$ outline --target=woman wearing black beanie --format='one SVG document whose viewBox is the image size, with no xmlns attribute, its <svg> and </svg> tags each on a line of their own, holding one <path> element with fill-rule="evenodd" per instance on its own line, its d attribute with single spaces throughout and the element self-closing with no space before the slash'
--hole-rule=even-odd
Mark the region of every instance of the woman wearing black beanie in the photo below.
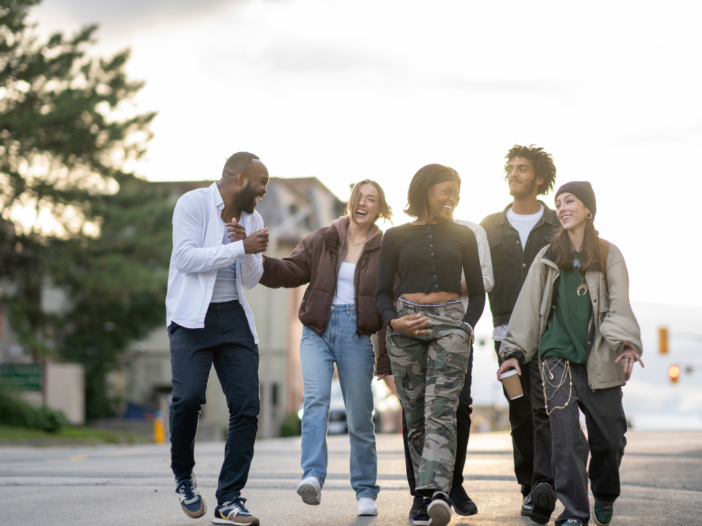
<svg viewBox="0 0 702 526">
<path fill-rule="evenodd" d="M 540 484 L 532 493 L 532 500 L 553 511 L 556 495 L 565 508 L 555 524 L 587 525 L 590 518 L 587 483 L 589 477 L 595 502 L 592 517 L 597 526 L 608 526 L 612 519 L 614 502 L 620 495 L 619 468 L 626 443 L 625 434 L 627 426 L 621 400 L 621 388 L 628 379 L 642 353 L 640 329 L 630 305 L 628 294 L 628 275 L 624 258 L 617 247 L 599 238 L 593 222 L 597 211 L 595 194 L 589 182 L 574 181 L 561 186 L 555 196 L 556 211 L 562 228 L 557 231 L 551 244 L 543 249 L 535 258 L 519 297 L 500 351 L 502 362 L 497 376 L 512 368 L 520 373 L 520 365 L 537 358 L 540 362 L 544 393 L 552 434 L 552 462 L 556 492 L 547 484 Z M 578 408 L 585 414 L 588 433 L 587 444 L 580 428 Z M 591 455 L 589 473 L 587 467 L 588 445 Z"/>
</svg>

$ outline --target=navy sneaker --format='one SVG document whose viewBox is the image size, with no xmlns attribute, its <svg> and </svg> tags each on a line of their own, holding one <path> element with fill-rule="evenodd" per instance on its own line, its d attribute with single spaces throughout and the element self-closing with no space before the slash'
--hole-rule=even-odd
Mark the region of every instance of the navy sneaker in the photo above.
<svg viewBox="0 0 702 526">
<path fill-rule="evenodd" d="M 177 486 L 176 489 L 180 502 L 181 507 L 187 516 L 194 519 L 201 517 L 207 512 L 206 504 L 197 487 L 195 476 L 191 475 L 190 479 L 176 479 Z"/>
<path fill-rule="evenodd" d="M 260 523 L 259 519 L 251 514 L 245 506 L 246 499 L 239 497 L 233 501 L 224 503 L 216 508 L 212 523 L 217 524 L 233 525 L 238 526 L 258 526 Z"/>
<path fill-rule="evenodd" d="M 607 526 L 611 523 L 613 515 L 613 506 L 611 505 L 608 507 L 604 507 L 594 503 L 593 514 L 592 514 L 595 524 L 598 526 Z"/>
</svg>

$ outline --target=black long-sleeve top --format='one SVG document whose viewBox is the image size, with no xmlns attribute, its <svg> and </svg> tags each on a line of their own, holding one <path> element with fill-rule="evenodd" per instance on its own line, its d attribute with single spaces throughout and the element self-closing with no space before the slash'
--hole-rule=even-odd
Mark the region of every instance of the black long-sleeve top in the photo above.
<svg viewBox="0 0 702 526">
<path fill-rule="evenodd" d="M 396 272 L 400 279 L 398 295 L 416 293 L 441 292 L 454 292 L 461 293 L 461 270 L 463 270 L 470 302 L 463 320 L 474 328 L 484 309 L 485 295 L 476 237 L 471 228 L 449 221 L 445 221 L 441 223 L 428 225 L 415 225 L 407 224 L 389 229 L 384 235 L 381 247 L 377 292 L 376 299 L 379 311 L 387 323 L 398 317 L 394 302 L 394 283 Z"/>
</svg>

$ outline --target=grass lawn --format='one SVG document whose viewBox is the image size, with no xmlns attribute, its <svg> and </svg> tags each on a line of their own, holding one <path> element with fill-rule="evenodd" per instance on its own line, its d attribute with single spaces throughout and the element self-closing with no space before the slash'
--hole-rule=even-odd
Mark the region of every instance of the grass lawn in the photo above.
<svg viewBox="0 0 702 526">
<path fill-rule="evenodd" d="M 48 433 L 40 430 L 0 425 L 0 445 L 43 445 L 47 446 L 81 444 L 124 444 L 147 443 L 152 442 L 151 437 L 123 432 L 86 427 L 75 426 L 66 426 L 56 433 Z"/>
</svg>

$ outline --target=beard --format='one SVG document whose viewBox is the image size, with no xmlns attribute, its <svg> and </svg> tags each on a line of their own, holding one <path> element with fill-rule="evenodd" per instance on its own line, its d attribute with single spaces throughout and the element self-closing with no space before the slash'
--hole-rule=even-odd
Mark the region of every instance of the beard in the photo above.
<svg viewBox="0 0 702 526">
<path fill-rule="evenodd" d="M 256 197 L 259 195 L 253 185 L 249 181 L 246 186 L 239 193 L 234 196 L 234 203 L 239 210 L 251 214 L 253 213 L 257 203 Z"/>
<path fill-rule="evenodd" d="M 535 178 L 529 183 L 524 183 L 522 180 L 522 187 L 515 189 L 510 188 L 510 195 L 517 198 L 521 198 L 532 194 L 536 186 L 536 182 Z"/>
</svg>

